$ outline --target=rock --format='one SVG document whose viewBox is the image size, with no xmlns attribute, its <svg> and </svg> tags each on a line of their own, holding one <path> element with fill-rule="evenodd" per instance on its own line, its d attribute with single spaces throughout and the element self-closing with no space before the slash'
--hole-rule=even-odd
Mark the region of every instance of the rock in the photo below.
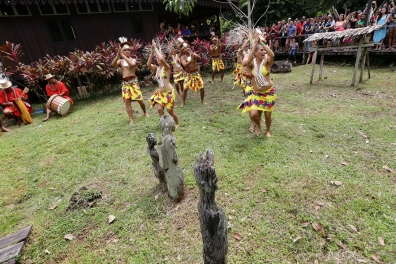
<svg viewBox="0 0 396 264">
<path fill-rule="evenodd" d="M 288 73 L 292 71 L 292 64 L 290 62 L 280 61 L 275 61 L 272 66 L 271 71 L 271 73 Z"/>
</svg>

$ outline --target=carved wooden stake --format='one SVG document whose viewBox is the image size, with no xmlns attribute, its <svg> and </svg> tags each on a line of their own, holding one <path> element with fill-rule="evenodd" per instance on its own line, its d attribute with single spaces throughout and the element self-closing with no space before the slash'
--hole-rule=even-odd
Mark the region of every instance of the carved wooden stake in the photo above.
<svg viewBox="0 0 396 264">
<path fill-rule="evenodd" d="M 162 129 L 162 142 L 157 145 L 160 166 L 164 169 L 167 184 L 168 194 L 175 202 L 179 202 L 184 196 L 184 176 L 183 171 L 178 162 L 178 156 L 176 152 L 176 140 L 172 133 L 175 128 L 175 124 L 173 118 L 169 115 L 163 115 L 160 120 L 160 125 Z"/>
<path fill-rule="evenodd" d="M 226 256 L 228 248 L 227 233 L 227 225 L 225 213 L 222 208 L 218 207 L 215 201 L 215 191 L 218 189 L 217 184 L 217 179 L 214 167 L 213 168 L 214 160 L 214 154 L 212 150 L 207 149 L 205 158 L 201 153 L 196 159 L 196 163 L 194 167 L 194 172 L 195 178 L 200 190 L 200 199 L 198 205 L 198 210 L 200 218 L 200 225 L 203 242 L 203 255 L 204 263 L 209 264 L 215 264 L 226 263 Z"/>
<path fill-rule="evenodd" d="M 159 155 L 155 147 L 157 144 L 157 140 L 154 134 L 152 133 L 148 133 L 146 137 L 146 140 L 148 145 L 147 150 L 152 160 L 152 168 L 154 172 L 155 176 L 159 181 L 161 185 L 165 185 L 166 187 L 166 180 L 165 173 L 164 169 L 160 166 L 159 161 Z"/>
</svg>

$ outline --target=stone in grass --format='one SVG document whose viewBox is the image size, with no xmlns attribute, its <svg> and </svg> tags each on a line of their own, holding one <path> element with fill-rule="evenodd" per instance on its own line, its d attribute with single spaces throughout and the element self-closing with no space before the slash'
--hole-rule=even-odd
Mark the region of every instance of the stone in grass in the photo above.
<svg viewBox="0 0 396 264">
<path fill-rule="evenodd" d="M 114 223 L 115 217 L 114 215 L 113 215 L 109 215 L 108 218 L 108 222 L 110 225 L 113 221 Z"/>
<path fill-rule="evenodd" d="M 74 238 L 75 237 L 71 234 L 66 234 L 64 237 L 64 239 L 69 240 L 73 240 Z"/>
</svg>

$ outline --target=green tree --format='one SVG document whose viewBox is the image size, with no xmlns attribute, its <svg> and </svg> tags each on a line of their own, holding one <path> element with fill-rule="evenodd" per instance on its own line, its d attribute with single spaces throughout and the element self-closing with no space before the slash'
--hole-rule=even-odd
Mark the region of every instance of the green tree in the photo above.
<svg viewBox="0 0 396 264">
<path fill-rule="evenodd" d="M 197 0 L 164 0 L 163 3 L 166 4 L 166 10 L 172 11 L 180 15 L 184 14 L 182 15 L 188 16 L 193 10 L 195 4 Z"/>
</svg>

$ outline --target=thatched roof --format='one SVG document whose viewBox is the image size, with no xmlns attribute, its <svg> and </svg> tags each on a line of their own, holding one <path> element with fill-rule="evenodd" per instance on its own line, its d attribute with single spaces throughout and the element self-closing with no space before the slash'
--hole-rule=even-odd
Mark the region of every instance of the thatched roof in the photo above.
<svg viewBox="0 0 396 264">
<path fill-rule="evenodd" d="M 367 27 L 352 29 L 347 29 L 343 31 L 328 32 L 322 33 L 317 33 L 312 35 L 308 38 L 303 41 L 305 42 L 311 42 L 321 40 L 333 40 L 351 38 L 358 38 L 359 36 L 363 36 L 373 32 L 381 28 L 381 26 L 369 26 L 371 27 Z"/>
</svg>

